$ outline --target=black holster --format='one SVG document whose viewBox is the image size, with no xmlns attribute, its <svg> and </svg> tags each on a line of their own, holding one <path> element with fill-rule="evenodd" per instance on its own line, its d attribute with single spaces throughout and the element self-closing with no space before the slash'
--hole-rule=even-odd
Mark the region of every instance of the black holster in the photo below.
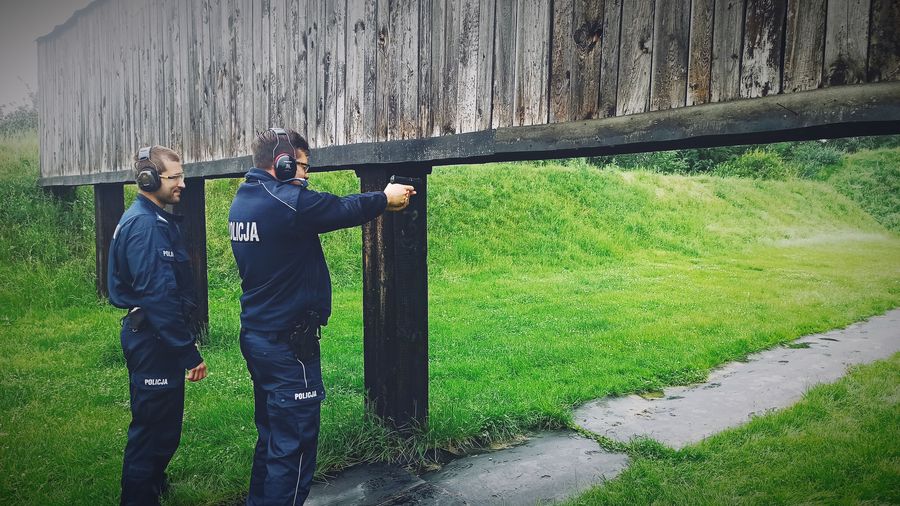
<svg viewBox="0 0 900 506">
<path fill-rule="evenodd" d="M 137 309 L 130 310 L 122 320 L 123 324 L 127 323 L 132 332 L 138 332 L 144 329 L 148 325 L 145 311 L 141 308 L 135 308 Z"/>
<path fill-rule="evenodd" d="M 319 314 L 313 311 L 306 311 L 299 319 L 292 329 L 288 336 L 287 341 L 296 358 L 301 361 L 313 360 L 320 358 L 320 348 L 319 341 L 321 337 L 321 320 Z"/>
</svg>

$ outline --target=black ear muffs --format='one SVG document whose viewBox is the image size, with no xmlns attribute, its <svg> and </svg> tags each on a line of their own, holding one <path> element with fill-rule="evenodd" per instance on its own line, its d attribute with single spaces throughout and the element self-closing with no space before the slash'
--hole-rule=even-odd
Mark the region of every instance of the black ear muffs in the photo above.
<svg viewBox="0 0 900 506">
<path fill-rule="evenodd" d="M 275 170 L 276 178 L 283 181 L 294 178 L 296 176 L 297 166 L 297 161 L 291 156 L 283 153 L 278 155 L 275 161 Z"/>
<path fill-rule="evenodd" d="M 294 155 L 295 149 L 290 141 L 290 137 L 283 128 L 273 127 L 268 130 L 274 132 L 277 140 L 272 152 L 274 163 L 274 167 L 276 178 L 281 181 L 289 180 L 295 178 L 297 169 L 297 162 Z M 278 149 L 283 135 L 290 149 L 289 153 L 282 152 L 278 154 Z"/>
<path fill-rule="evenodd" d="M 150 158 L 152 147 L 143 147 L 139 149 L 138 158 L 138 162 L 150 161 L 153 166 L 144 168 L 140 170 L 135 179 L 139 189 L 151 193 L 156 191 L 161 188 L 161 179 L 157 168 Z"/>
</svg>

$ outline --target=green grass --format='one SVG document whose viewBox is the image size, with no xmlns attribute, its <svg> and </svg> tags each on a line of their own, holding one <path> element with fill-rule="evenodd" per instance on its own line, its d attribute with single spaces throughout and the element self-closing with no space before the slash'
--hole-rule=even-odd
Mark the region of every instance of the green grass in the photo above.
<svg viewBox="0 0 900 506">
<path fill-rule="evenodd" d="M 601 171 L 585 166 L 513 164 L 437 168 L 429 180 L 430 424 L 409 439 L 397 439 L 366 419 L 363 409 L 360 231 L 356 229 L 326 235 L 323 241 L 335 281 L 335 312 L 323 339 L 323 367 L 328 397 L 323 407 L 319 473 L 329 473 L 356 462 L 379 459 L 417 461 L 436 448 L 465 449 L 533 430 L 569 425 L 572 406 L 594 398 L 696 381 L 714 366 L 805 334 L 840 326 L 900 305 L 900 238 L 828 183 L 790 180 L 783 182 L 661 175 L 645 172 Z M 115 501 L 128 419 L 127 377 L 118 343 L 118 312 L 93 294 L 93 212 L 90 188 L 80 188 L 69 202 L 50 199 L 36 187 L 36 142 L 27 138 L 0 144 L 0 272 L 0 500 L 15 504 L 103 504 Z M 254 438 L 250 381 L 237 346 L 239 287 L 227 237 L 226 215 L 237 179 L 207 182 L 211 332 L 204 353 L 211 370 L 209 379 L 188 386 L 184 437 L 170 469 L 176 487 L 169 504 L 212 504 L 237 498 L 246 488 Z M 314 174 L 313 186 L 342 194 L 358 190 L 358 180 L 350 173 Z M 888 152 L 896 167 L 900 154 Z"/>
<path fill-rule="evenodd" d="M 723 432 L 696 445 L 677 451 L 661 452 L 653 456 L 636 455 L 630 466 L 621 476 L 570 501 L 569 505 L 633 504 L 900 504 L 900 426 L 900 353 L 890 359 L 855 369 L 838 383 L 814 387 L 797 405 L 772 415 L 757 418 L 742 427 Z"/>
</svg>

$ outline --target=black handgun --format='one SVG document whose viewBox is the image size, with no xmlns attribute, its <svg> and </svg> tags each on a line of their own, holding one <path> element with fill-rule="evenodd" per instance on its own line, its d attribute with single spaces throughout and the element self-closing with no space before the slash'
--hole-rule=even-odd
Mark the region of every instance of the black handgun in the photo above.
<svg viewBox="0 0 900 506">
<path fill-rule="evenodd" d="M 419 178 L 407 177 L 403 176 L 391 175 L 389 182 L 393 184 L 399 184 L 413 186 L 418 186 L 423 181 Z"/>
</svg>

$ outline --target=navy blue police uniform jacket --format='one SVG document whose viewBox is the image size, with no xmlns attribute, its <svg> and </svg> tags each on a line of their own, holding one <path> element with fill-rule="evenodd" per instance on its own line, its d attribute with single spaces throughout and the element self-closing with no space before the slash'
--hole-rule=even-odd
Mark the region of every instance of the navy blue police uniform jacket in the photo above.
<svg viewBox="0 0 900 506">
<path fill-rule="evenodd" d="M 116 228 L 110 247 L 110 259 L 108 268 L 109 300 L 114 306 L 125 309 L 140 307 L 144 310 L 147 320 L 160 340 L 178 360 L 182 369 L 191 369 L 203 362 L 187 321 L 190 313 L 197 305 L 189 257 L 177 225 L 182 218 L 166 211 L 141 194 L 123 215 Z"/>
<path fill-rule="evenodd" d="M 268 332 L 278 332 L 292 328 L 302 312 L 310 310 L 320 314 L 320 325 L 326 325 L 331 313 L 331 279 L 318 234 L 363 224 L 382 214 L 387 207 L 387 197 L 382 191 L 340 196 L 308 189 L 304 180 L 300 186 L 281 182 L 264 170 L 253 167 L 247 174 L 245 182 L 240 185 L 230 208 L 229 225 L 232 249 L 242 281 L 241 324 L 245 329 Z"/>
</svg>

